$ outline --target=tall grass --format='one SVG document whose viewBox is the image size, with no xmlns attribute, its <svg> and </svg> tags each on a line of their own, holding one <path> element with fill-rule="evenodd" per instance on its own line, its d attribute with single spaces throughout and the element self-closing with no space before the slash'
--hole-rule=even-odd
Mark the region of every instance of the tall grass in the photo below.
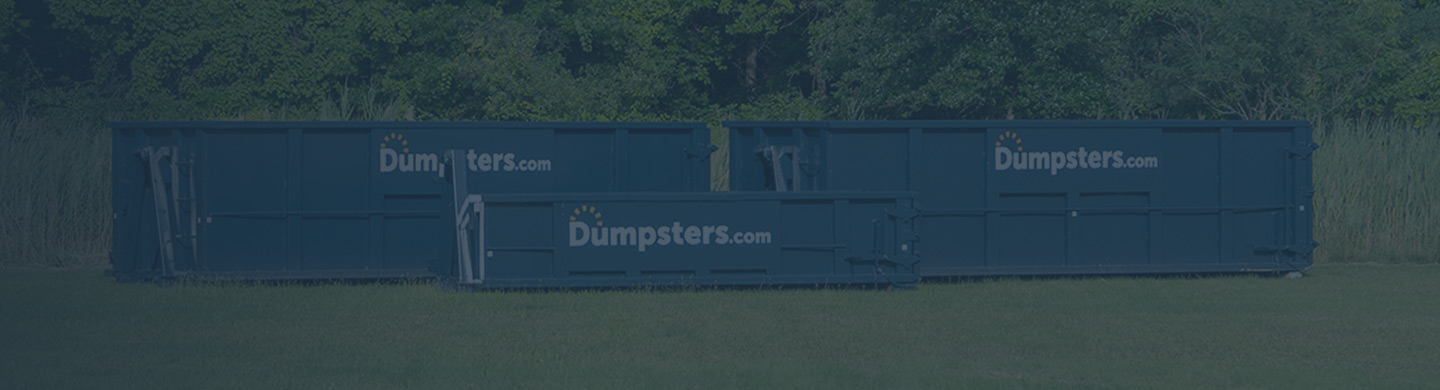
<svg viewBox="0 0 1440 390">
<path fill-rule="evenodd" d="M 97 89 L 78 88 L 74 90 L 48 91 L 40 94 L 38 106 L 22 106 L 0 111 L 0 268 L 99 268 L 108 266 L 108 254 L 111 244 L 111 131 L 103 125 L 106 120 L 132 118 L 128 102 L 120 98 L 97 97 Z M 255 120 L 345 120 L 372 121 L 413 119 L 413 110 L 400 107 L 394 98 L 381 95 L 376 84 L 361 92 L 352 93 L 352 88 L 341 87 L 331 96 L 327 96 L 313 109 L 283 108 L 253 112 L 226 119 Z"/>
<path fill-rule="evenodd" d="M 1422 124 L 1394 119 L 1361 118 L 1316 123 L 1316 138 L 1321 147 L 1314 156 L 1316 224 L 1315 234 L 1322 247 L 1316 250 L 1317 262 L 1385 262 L 1430 263 L 1440 262 L 1440 130 L 1435 122 Z"/>
<path fill-rule="evenodd" d="M 711 174 L 710 176 L 711 190 L 720 192 L 729 191 L 729 160 L 730 153 L 729 146 L 729 134 L 728 129 L 722 127 L 718 121 L 707 124 L 710 130 L 710 142 L 717 148 L 711 156 L 710 164 Z"/>
<path fill-rule="evenodd" d="M 110 245 L 111 224 L 110 173 L 110 134 L 93 115 L 33 115 L 23 108 L 0 113 L 0 266 L 35 268 L 90 268 L 104 266 Z"/>
</svg>

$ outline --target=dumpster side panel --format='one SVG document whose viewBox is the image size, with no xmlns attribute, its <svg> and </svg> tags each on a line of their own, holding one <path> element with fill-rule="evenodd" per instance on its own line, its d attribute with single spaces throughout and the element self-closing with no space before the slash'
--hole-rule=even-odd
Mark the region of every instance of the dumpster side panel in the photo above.
<svg viewBox="0 0 1440 390">
<path fill-rule="evenodd" d="M 480 287 L 574 287 L 644 285 L 712 285 L 908 283 L 918 278 L 910 264 L 895 264 L 911 257 L 908 243 L 897 237 L 897 226 L 904 226 L 888 214 L 908 209 L 913 195 L 902 193 L 846 194 L 815 192 L 791 195 L 757 194 L 547 194 L 486 196 L 483 207 L 483 244 L 473 248 L 484 274 Z"/>
<path fill-rule="evenodd" d="M 944 129 L 928 130 L 923 133 L 920 180 L 917 184 L 918 203 L 926 209 L 924 218 L 918 221 L 919 229 L 926 238 L 920 245 L 925 259 L 920 268 L 928 268 L 925 263 L 942 260 L 946 263 L 930 264 L 963 267 L 982 267 L 986 265 L 986 242 L 987 218 L 983 209 L 987 201 L 986 187 L 980 184 L 986 182 L 987 168 L 986 130 L 982 129 Z M 931 232 L 946 232 L 942 239 Z"/>
<path fill-rule="evenodd" d="M 557 246 L 555 230 L 564 228 L 555 217 L 554 205 L 549 202 L 539 201 L 533 202 L 519 201 L 487 207 L 485 221 L 517 221 L 513 223 L 490 223 L 485 233 L 489 243 L 477 256 L 484 256 L 487 274 L 491 275 L 534 280 L 558 278 L 557 270 L 564 267 L 557 262 Z"/>
<path fill-rule="evenodd" d="M 844 219 L 843 215 L 837 217 L 837 210 L 844 209 L 832 200 L 822 199 L 818 200 L 789 200 L 781 202 L 780 236 L 796 241 L 814 245 L 837 245 L 836 229 L 817 229 L 816 226 L 841 226 L 836 222 Z M 843 260 L 844 252 L 834 248 L 794 246 L 780 247 L 782 257 L 787 260 L 765 267 L 736 267 L 728 272 L 740 273 L 749 270 L 763 270 L 778 274 L 801 275 L 819 270 L 838 272 L 838 261 Z"/>
<path fill-rule="evenodd" d="M 1189 212 L 1166 212 L 1161 220 L 1163 248 L 1161 255 L 1155 262 L 1160 265 L 1217 264 L 1221 261 L 1221 193 L 1224 189 L 1222 170 L 1227 168 L 1222 157 L 1227 151 L 1221 147 L 1222 132 L 1220 128 L 1209 127 L 1205 128 L 1169 128 L 1162 139 L 1165 162 L 1161 190 L 1165 195 L 1164 200 L 1165 206 L 1179 210 L 1193 210 Z"/>
<path fill-rule="evenodd" d="M 369 209 L 370 170 L 353 168 L 370 166 L 369 147 L 371 143 L 369 131 L 357 129 L 337 129 L 302 133 L 299 209 L 316 214 L 300 217 L 298 237 L 301 251 L 293 268 L 316 271 L 352 268 L 365 264 L 369 256 L 369 216 L 362 212 Z"/>
<path fill-rule="evenodd" d="M 621 174 L 626 176 L 623 181 L 630 184 L 625 190 L 636 192 L 676 192 L 694 188 L 698 178 L 692 176 L 692 166 L 685 164 L 675 164 L 670 162 L 686 160 L 689 149 L 699 146 L 692 144 L 693 133 L 684 131 L 650 130 L 630 130 L 622 141 L 626 143 L 627 160 L 622 163 L 628 169 Z M 675 178 L 671 181 L 646 180 L 646 178 L 662 177 Z M 708 190 L 708 177 L 706 177 L 706 187 Z"/>
<path fill-rule="evenodd" d="M 204 249 L 201 269 L 219 271 L 286 270 L 287 194 L 290 190 L 288 176 L 289 162 L 288 131 L 281 129 L 268 129 L 263 131 L 215 131 L 207 134 L 207 141 L 201 152 L 207 156 L 207 165 L 201 169 L 209 179 L 205 188 L 207 216 L 207 244 Z"/>
<path fill-rule="evenodd" d="M 566 157 L 578 163 L 557 164 L 552 168 L 557 176 L 567 178 L 554 182 L 555 192 L 615 191 L 617 185 L 612 172 L 617 168 L 612 164 L 602 164 L 594 162 L 619 161 L 616 154 L 615 135 L 604 132 L 589 131 L 581 129 L 561 129 L 556 131 L 554 155 Z"/>
<path fill-rule="evenodd" d="M 829 146 L 830 151 L 827 155 L 825 173 L 829 175 L 829 189 L 836 190 L 889 191 L 907 188 L 909 179 L 909 146 L 907 133 L 897 131 L 889 132 L 878 130 L 847 130 L 830 130 L 825 145 Z"/>
</svg>

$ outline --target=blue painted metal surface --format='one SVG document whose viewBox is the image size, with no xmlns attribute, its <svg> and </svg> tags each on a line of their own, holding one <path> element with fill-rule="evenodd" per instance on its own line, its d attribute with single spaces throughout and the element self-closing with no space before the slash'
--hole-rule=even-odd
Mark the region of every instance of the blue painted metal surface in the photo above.
<svg viewBox="0 0 1440 390">
<path fill-rule="evenodd" d="M 459 248 L 470 248 L 470 256 L 457 256 L 457 264 L 450 268 L 462 284 L 485 288 L 590 287 L 644 285 L 717 285 L 909 284 L 918 280 L 911 251 L 914 238 L 912 192 L 819 192 L 784 194 L 762 192 L 690 194 L 662 193 L 559 194 L 511 194 L 472 196 L 461 210 Z"/>
<path fill-rule="evenodd" d="M 358 122 L 113 122 L 113 228 L 112 274 L 122 279 L 192 276 L 273 279 L 350 278 L 434 276 L 436 264 L 449 264 L 444 209 L 442 194 L 452 189 L 443 175 L 445 166 L 464 167 L 470 193 L 504 193 L 628 191 L 704 192 L 709 190 L 709 131 L 703 123 Z M 441 152 L 459 148 L 462 153 L 449 164 Z"/>
<path fill-rule="evenodd" d="M 811 191 L 816 190 L 913 191 L 917 193 L 920 271 L 923 276 L 1017 275 L 1120 273 L 1262 272 L 1306 271 L 1312 264 L 1312 242 L 1311 124 L 1298 121 L 865 121 L 787 122 L 732 121 L 723 124 L 731 130 L 730 187 L 740 191 Z"/>
</svg>

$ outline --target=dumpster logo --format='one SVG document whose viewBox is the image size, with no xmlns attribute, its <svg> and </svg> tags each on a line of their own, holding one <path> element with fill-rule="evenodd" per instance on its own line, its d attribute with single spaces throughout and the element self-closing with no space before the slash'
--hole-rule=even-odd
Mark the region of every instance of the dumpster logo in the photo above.
<svg viewBox="0 0 1440 390">
<path fill-rule="evenodd" d="M 384 137 L 380 144 L 380 172 L 436 172 L 440 171 L 439 156 L 432 153 L 411 153 L 408 140 L 402 134 L 392 132 Z"/>
<path fill-rule="evenodd" d="M 1072 150 L 1044 151 L 1034 151 L 1026 152 L 1022 138 L 1016 133 L 1007 131 L 999 136 L 995 144 L 995 157 L 994 166 L 996 171 L 1013 170 L 1017 171 L 1036 170 L 1048 170 L 1052 176 L 1063 170 L 1082 169 L 1142 169 L 1159 167 L 1158 157 L 1150 156 L 1126 156 L 1123 150 L 1102 150 L 1088 149 L 1082 146 Z"/>
<path fill-rule="evenodd" d="M 640 252 L 645 252 L 647 247 L 662 246 L 745 245 L 769 244 L 773 240 L 771 232 L 756 231 L 750 232 L 732 232 L 728 225 L 690 225 L 674 220 L 670 225 L 652 226 L 606 226 L 601 213 L 594 206 L 582 205 L 568 214 L 568 241 L 570 247 L 633 247 Z"/>
<path fill-rule="evenodd" d="M 380 172 L 384 173 L 397 172 L 438 172 L 443 175 L 440 156 L 434 153 L 411 153 L 408 140 L 402 134 L 392 132 L 384 137 L 379 144 L 380 164 Z M 552 164 L 550 159 L 520 159 L 513 153 L 478 153 L 472 149 L 465 152 L 465 165 L 470 172 L 547 172 L 552 170 Z"/>
</svg>

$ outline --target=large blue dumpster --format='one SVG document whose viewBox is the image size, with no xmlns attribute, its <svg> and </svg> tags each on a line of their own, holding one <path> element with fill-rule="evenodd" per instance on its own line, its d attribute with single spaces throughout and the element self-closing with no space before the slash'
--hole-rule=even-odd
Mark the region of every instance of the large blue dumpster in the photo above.
<svg viewBox="0 0 1440 390">
<path fill-rule="evenodd" d="M 730 130 L 730 187 L 739 191 L 812 191 L 816 190 L 909 191 L 917 192 L 919 273 L 925 276 L 1228 272 L 1283 272 L 1307 270 L 1312 264 L 1312 242 L 1311 125 L 1300 121 L 828 121 L 812 122 L 734 121 L 724 123 Z"/>
<path fill-rule="evenodd" d="M 709 129 L 700 123 L 359 122 L 113 122 L 113 225 L 112 274 L 121 279 L 190 276 L 249 278 L 349 278 L 435 276 L 434 264 L 449 264 L 442 194 L 453 189 L 445 177 L 449 165 L 467 173 L 468 191 L 476 194 L 634 191 L 705 192 L 709 190 Z M 445 160 L 443 151 L 461 150 L 453 159 Z"/>
</svg>

